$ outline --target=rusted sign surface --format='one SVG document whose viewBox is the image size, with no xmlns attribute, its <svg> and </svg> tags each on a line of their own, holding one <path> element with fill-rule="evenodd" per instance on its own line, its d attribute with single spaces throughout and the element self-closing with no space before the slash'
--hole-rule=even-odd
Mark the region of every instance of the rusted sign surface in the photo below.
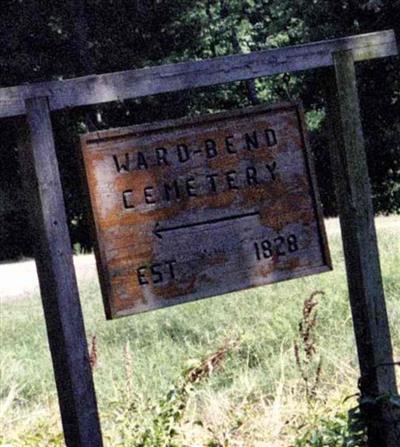
<svg viewBox="0 0 400 447">
<path fill-rule="evenodd" d="M 302 110 L 298 104 L 283 104 L 270 107 L 263 106 L 192 119 L 170 121 L 88 134 L 82 137 L 82 150 L 97 240 L 97 262 L 107 318 L 112 318 L 189 301 L 329 270 L 331 266 L 305 134 Z"/>
</svg>

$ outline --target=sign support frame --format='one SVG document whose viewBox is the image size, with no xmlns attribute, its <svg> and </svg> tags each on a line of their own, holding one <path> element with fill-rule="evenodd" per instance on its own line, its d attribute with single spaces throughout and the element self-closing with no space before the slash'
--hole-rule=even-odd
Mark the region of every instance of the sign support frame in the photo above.
<svg viewBox="0 0 400 447">
<path fill-rule="evenodd" d="M 77 283 L 72 256 L 72 252 L 61 183 L 55 149 L 49 106 L 47 97 L 38 97 L 26 100 L 27 119 L 28 125 L 27 140 L 20 145 L 19 154 L 25 193 L 30 216 L 31 228 L 37 229 L 38 236 L 35 240 L 35 258 L 50 349 L 52 358 L 66 445 L 71 446 L 102 447 L 100 423 L 97 412 L 97 406 Z"/>
<path fill-rule="evenodd" d="M 335 66 L 336 78 L 332 85 L 339 90 L 338 100 L 330 94 L 331 113 L 337 118 L 334 133 L 339 144 L 332 143 L 331 153 L 336 177 L 343 168 L 347 172 L 337 181 L 338 193 L 343 192 L 339 205 L 342 226 L 352 223 L 355 228 L 343 231 L 349 288 L 362 377 L 361 388 L 365 396 L 397 393 L 391 344 L 383 291 L 371 202 L 361 125 L 353 61 L 357 61 L 399 55 L 393 31 L 379 32 L 267 51 L 102 75 L 94 75 L 63 81 L 55 81 L 0 89 L 0 117 L 27 115 L 30 131 L 31 145 L 20 147 L 21 159 L 26 179 L 24 183 L 25 194 L 30 198 L 30 216 L 33 227 L 39 229 L 35 255 L 53 365 L 58 392 L 66 445 L 70 447 L 102 447 L 102 440 L 82 314 L 73 263 L 64 204 L 49 111 L 84 105 L 88 106 L 113 101 L 249 79 L 281 73 Z M 399 444 L 395 416 L 383 407 L 381 414 L 385 419 L 381 426 L 375 428 L 369 420 L 370 447 L 375 446 L 373 436 L 382 441 L 382 447 L 393 447 Z M 354 257 L 348 250 L 349 242 L 355 240 L 358 251 Z M 366 237 L 368 250 L 362 246 L 362 237 Z M 366 286 L 365 294 L 357 289 Z"/>
<path fill-rule="evenodd" d="M 400 427 L 396 430 L 394 409 L 384 403 L 370 406 L 362 405 L 363 399 L 382 397 L 397 393 L 391 338 L 382 280 L 369 177 L 361 119 L 354 60 L 351 50 L 333 53 L 334 73 L 331 72 L 328 87 L 327 103 L 331 126 L 331 138 L 329 149 L 334 180 L 341 228 L 350 302 L 361 374 L 359 385 L 361 394 L 361 410 L 368 422 L 368 442 L 371 447 L 380 445 L 390 447 L 398 446 L 400 441 Z"/>
</svg>

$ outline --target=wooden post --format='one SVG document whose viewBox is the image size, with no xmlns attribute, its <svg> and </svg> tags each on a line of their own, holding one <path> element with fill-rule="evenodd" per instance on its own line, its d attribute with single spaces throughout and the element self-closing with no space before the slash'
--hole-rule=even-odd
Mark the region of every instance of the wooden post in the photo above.
<svg viewBox="0 0 400 447">
<path fill-rule="evenodd" d="M 66 444 L 69 447 L 102 447 L 101 433 L 91 370 L 89 362 L 87 344 L 72 256 L 61 184 L 55 150 L 48 101 L 47 97 L 37 97 L 26 100 L 27 119 L 30 130 L 30 140 L 20 147 L 20 162 L 27 204 L 31 220 L 32 235 L 35 240 L 35 256 L 45 317 L 57 388 Z"/>
<path fill-rule="evenodd" d="M 330 149 L 332 166 L 341 226 L 350 300 L 361 374 L 360 387 L 362 397 L 373 398 L 397 393 L 390 332 L 383 289 L 369 179 L 360 114 L 355 69 L 352 51 L 342 51 L 333 54 L 336 79 L 329 79 L 328 111 L 332 125 L 333 136 Z M 362 407 L 368 423 L 369 446 L 396 447 L 400 446 L 400 439 L 394 409 L 382 398 L 382 404 Z"/>
</svg>

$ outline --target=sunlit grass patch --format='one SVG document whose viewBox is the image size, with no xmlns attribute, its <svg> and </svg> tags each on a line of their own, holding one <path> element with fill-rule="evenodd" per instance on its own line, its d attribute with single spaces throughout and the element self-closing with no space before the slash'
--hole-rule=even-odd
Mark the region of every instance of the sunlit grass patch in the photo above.
<svg viewBox="0 0 400 447">
<path fill-rule="evenodd" d="M 134 446 L 145 439 L 148 446 L 161 445 L 167 439 L 172 439 L 177 445 L 200 446 L 288 446 L 309 433 L 333 436 L 342 429 L 347 410 L 357 403 L 355 398 L 344 400 L 357 392 L 358 365 L 343 262 L 343 256 L 337 220 L 327 220 L 327 227 L 334 266 L 331 272 L 258 288 L 113 321 L 105 321 L 98 285 L 95 281 L 81 285 L 83 308 L 89 345 L 95 335 L 96 357 L 94 376 L 104 436 L 108 446 Z M 32 296 L 27 299 L 4 303 L 1 309 L 1 416 L 0 442 L 17 446 L 39 446 L 62 445 L 61 427 L 41 305 L 39 296 Z M 400 217 L 377 218 L 383 276 L 396 358 L 400 356 Z M 308 363 L 299 331 L 299 323 L 303 318 L 304 302 L 316 291 L 324 292 L 316 297 L 315 320 L 311 333 L 314 355 Z M 188 382 L 188 371 L 196 369 L 199 380 Z M 301 356 L 300 365 L 295 353 L 296 342 Z M 318 382 L 310 394 L 318 372 Z"/>
</svg>

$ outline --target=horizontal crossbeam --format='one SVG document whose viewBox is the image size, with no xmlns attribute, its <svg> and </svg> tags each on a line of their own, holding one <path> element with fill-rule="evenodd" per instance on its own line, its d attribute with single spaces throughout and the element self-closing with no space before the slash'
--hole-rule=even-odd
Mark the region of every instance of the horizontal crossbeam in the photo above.
<svg viewBox="0 0 400 447">
<path fill-rule="evenodd" d="M 221 57 L 205 60 L 180 63 L 99 75 L 92 75 L 78 78 L 30 84 L 0 89 L 0 118 L 25 114 L 25 99 L 42 96 L 49 98 L 50 110 L 55 110 L 118 101 L 146 96 L 249 79 L 287 72 L 300 71 L 333 65 L 332 53 L 343 50 L 352 50 L 354 61 L 360 61 L 396 55 L 398 52 L 395 35 L 392 30 L 384 31 L 264 51 Z"/>
</svg>

